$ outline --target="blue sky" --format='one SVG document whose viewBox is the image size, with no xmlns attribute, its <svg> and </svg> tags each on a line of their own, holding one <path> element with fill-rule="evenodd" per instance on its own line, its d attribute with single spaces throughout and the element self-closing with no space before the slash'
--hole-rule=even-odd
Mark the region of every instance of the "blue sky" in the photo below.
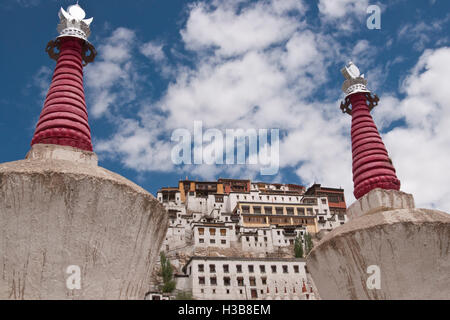
<svg viewBox="0 0 450 320">
<path fill-rule="evenodd" d="M 356 63 L 369 81 L 369 88 L 382 99 L 373 113 L 402 183 L 402 190 L 414 194 L 418 205 L 450 211 L 450 109 L 450 34 L 450 2 L 442 0 L 408 1 L 404 0 L 382 1 L 356 0 L 211 1 L 85 0 L 79 2 L 89 17 L 94 16 L 90 40 L 98 50 L 98 58 L 85 69 L 85 87 L 94 147 L 99 156 L 101 166 L 123 175 L 154 194 L 160 187 L 176 185 L 179 179 L 186 177 L 199 180 L 231 177 L 309 185 L 314 182 L 346 189 L 347 203 L 354 201 L 351 169 L 350 118 L 339 111 L 339 104 L 344 96 L 340 90 L 343 80 L 339 70 L 350 59 Z M 23 159 L 28 150 L 55 64 L 44 51 L 47 42 L 56 37 L 58 8 L 70 6 L 74 1 L 38 0 L 4 0 L 0 5 L 0 17 L 2 22 L 0 122 L 1 162 Z M 170 159 L 174 144 L 169 137 L 178 127 L 193 131 L 193 121 L 202 120 L 204 127 L 222 130 L 230 128 L 280 129 L 280 173 L 274 176 L 261 176 L 257 165 L 223 165 L 175 166 Z M 380 30 L 369 30 L 366 25 L 368 6 L 376 4 L 382 8 Z"/>
</svg>

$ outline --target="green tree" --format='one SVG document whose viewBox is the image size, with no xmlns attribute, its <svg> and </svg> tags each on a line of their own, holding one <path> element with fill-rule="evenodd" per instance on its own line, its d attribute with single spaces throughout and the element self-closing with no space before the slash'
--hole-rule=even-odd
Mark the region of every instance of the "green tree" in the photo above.
<svg viewBox="0 0 450 320">
<path fill-rule="evenodd" d="M 169 260 L 165 255 L 164 252 L 160 252 L 160 258 L 161 268 L 160 275 L 163 279 L 163 283 L 161 287 L 161 291 L 164 293 L 170 293 L 174 290 L 176 286 L 176 282 L 173 279 L 173 268 Z"/>
<path fill-rule="evenodd" d="M 308 233 L 306 233 L 304 237 L 305 241 L 305 247 L 306 255 L 308 255 L 312 249 L 313 248 L 313 244 L 311 235 Z"/>
<path fill-rule="evenodd" d="M 304 253 L 303 248 L 302 239 L 300 235 L 299 234 L 295 240 L 294 246 L 294 250 L 295 258 L 303 258 Z"/>
<path fill-rule="evenodd" d="M 191 292 L 181 291 L 179 292 L 178 292 L 175 299 L 178 300 L 194 300 Z"/>
</svg>

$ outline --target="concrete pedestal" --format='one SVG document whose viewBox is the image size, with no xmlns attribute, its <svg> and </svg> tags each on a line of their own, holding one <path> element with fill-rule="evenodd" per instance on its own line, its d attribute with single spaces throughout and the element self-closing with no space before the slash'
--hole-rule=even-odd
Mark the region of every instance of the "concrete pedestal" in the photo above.
<svg viewBox="0 0 450 320">
<path fill-rule="evenodd" d="M 96 165 L 96 154 L 67 147 L 44 145 L 35 145 L 28 155 L 26 160 L 0 164 L 0 299 L 144 299 L 150 285 L 150 276 L 168 227 L 168 219 L 165 209 L 152 195 L 128 180 Z M 76 275 L 68 273 L 72 265 L 80 268 L 81 289 L 75 289 L 70 284 Z"/>
<path fill-rule="evenodd" d="M 323 238 L 307 257 L 307 267 L 312 276 L 322 299 L 450 299 L 450 215 L 440 211 L 414 208 L 414 202 L 412 196 L 399 191 L 375 189 L 354 203 L 347 212 L 351 220 L 344 225 L 337 228 Z M 372 280 L 379 275 L 375 269 L 379 270 L 380 289 L 367 284 L 368 280 L 373 284 Z"/>
</svg>

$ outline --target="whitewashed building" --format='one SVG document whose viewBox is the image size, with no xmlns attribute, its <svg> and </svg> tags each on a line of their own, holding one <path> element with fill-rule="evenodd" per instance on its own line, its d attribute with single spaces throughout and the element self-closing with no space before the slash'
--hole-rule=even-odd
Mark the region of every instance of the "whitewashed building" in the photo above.
<svg viewBox="0 0 450 320">
<path fill-rule="evenodd" d="M 179 277 L 177 289 L 181 291 L 190 291 L 195 299 L 202 300 L 208 299 L 213 300 L 310 300 L 315 299 L 315 295 L 306 275 L 304 259 L 285 259 L 253 258 L 249 259 L 236 257 L 192 257 L 183 268 L 185 274 Z"/>
</svg>

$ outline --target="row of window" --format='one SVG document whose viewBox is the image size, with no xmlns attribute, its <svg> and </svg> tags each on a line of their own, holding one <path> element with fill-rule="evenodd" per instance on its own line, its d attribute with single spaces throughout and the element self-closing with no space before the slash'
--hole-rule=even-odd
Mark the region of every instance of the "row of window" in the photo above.
<svg viewBox="0 0 450 320">
<path fill-rule="evenodd" d="M 313 215 L 313 209 L 311 208 L 297 207 L 275 207 L 275 214 L 278 215 L 284 215 L 284 209 L 286 209 L 286 214 L 289 215 L 302 215 L 304 216 L 306 211 L 306 215 Z M 242 205 L 241 207 L 241 211 L 243 214 L 247 214 L 251 213 L 250 208 L 253 208 L 253 212 L 254 214 L 258 214 L 273 215 L 274 213 L 274 207 L 272 206 L 258 206 Z"/>
<path fill-rule="evenodd" d="M 214 264 L 209 264 L 209 272 L 211 273 L 215 273 L 216 271 L 216 265 Z M 224 273 L 228 273 L 230 272 L 230 268 L 228 264 L 224 264 L 223 266 L 222 264 L 223 271 Z M 198 272 L 204 272 L 205 270 L 205 265 L 203 264 L 198 264 Z M 249 265 L 247 266 L 249 274 L 250 273 L 254 273 L 255 269 L 254 265 Z M 242 273 L 243 271 L 242 265 L 236 265 L 236 272 L 238 273 Z M 266 273 L 266 266 L 264 265 L 259 265 L 259 269 L 261 273 Z M 284 273 L 288 273 L 289 271 L 288 265 L 283 265 L 282 268 L 282 272 Z M 273 273 L 277 273 L 277 266 L 273 264 L 270 268 L 272 272 Z M 299 273 L 299 265 L 294 265 L 293 267 L 294 273 Z"/>
<path fill-rule="evenodd" d="M 295 197 L 295 200 L 293 200 L 293 197 L 288 197 L 288 201 L 300 201 L 300 199 L 299 197 Z M 243 200 L 247 200 L 247 196 L 245 195 L 241 197 L 243 197 Z M 268 195 L 264 197 L 266 197 L 266 200 L 270 200 L 270 196 Z M 285 197 L 280 197 L 281 199 L 281 201 L 285 201 Z M 273 199 L 275 201 L 277 201 L 277 196 L 274 196 Z M 237 199 L 240 200 L 241 195 L 237 195 Z M 255 196 L 251 196 L 251 200 L 255 200 Z M 259 196 L 259 200 L 263 200 L 263 196 Z M 248 198 L 250 198 L 249 196 Z"/>
<path fill-rule="evenodd" d="M 220 243 L 224 245 L 228 244 L 226 243 L 228 242 L 224 239 L 220 240 Z M 205 243 L 205 239 L 201 238 L 199 238 L 199 243 L 203 244 Z M 216 240 L 214 239 L 210 239 L 209 242 L 211 244 L 216 244 Z"/>
<path fill-rule="evenodd" d="M 280 293 L 289 294 L 292 293 L 303 292 L 299 288 L 298 292 L 295 286 L 294 288 L 293 286 L 292 290 L 285 287 L 283 288 L 285 289 L 280 292 L 279 293 L 278 287 L 275 287 L 275 290 L 272 291 L 277 294 Z M 251 297 L 251 298 L 255 299 L 258 298 L 258 290 L 253 288 L 254 289 L 250 289 Z M 270 294 L 271 290 L 267 286 L 266 290 L 260 289 L 259 291 L 261 295 Z M 237 289 L 239 290 L 239 294 L 242 295 L 244 294 L 244 290 L 242 289 Z M 205 289 L 201 288 L 199 293 L 204 294 L 205 293 Z M 216 289 L 212 289 L 211 292 L 213 294 L 217 294 Z M 226 294 L 230 294 L 230 289 L 226 289 Z M 308 293 L 307 296 L 308 298 Z"/>
<path fill-rule="evenodd" d="M 245 216 L 243 220 L 248 223 L 266 224 L 267 222 L 270 224 L 289 224 L 291 223 L 291 219 L 294 224 L 307 224 L 309 220 L 300 218 L 284 218 L 278 217 L 270 218 L 266 221 L 266 217 L 255 217 Z"/>
<path fill-rule="evenodd" d="M 237 286 L 243 287 L 244 285 L 244 278 L 242 277 L 238 277 L 237 276 L 236 281 Z M 223 277 L 223 285 L 226 286 L 231 286 L 231 278 L 229 277 Z M 210 277 L 209 280 L 209 284 L 212 286 L 217 286 L 217 277 Z M 254 277 L 249 277 L 248 282 L 250 286 L 256 286 L 256 278 Z M 199 278 L 198 276 L 199 285 L 204 285 L 206 284 L 205 277 L 201 276 Z M 262 285 L 267 285 L 267 278 L 262 276 L 261 281 Z"/>
<path fill-rule="evenodd" d="M 226 287 L 232 286 L 232 282 L 230 277 L 223 277 L 223 284 L 220 284 Z M 255 277 L 249 277 L 247 282 L 250 287 L 255 287 L 257 286 L 256 279 Z M 237 277 L 236 279 L 236 283 L 237 287 L 243 287 L 245 286 L 244 279 L 243 277 Z M 218 286 L 218 282 L 216 277 L 210 277 L 209 280 L 209 285 L 212 286 Z M 205 277 L 200 276 L 199 278 L 198 276 L 198 281 L 199 285 L 203 286 L 206 285 L 206 281 Z M 284 293 L 288 293 L 288 291 L 291 291 L 292 293 L 296 293 L 296 286 L 292 287 L 292 291 L 290 290 L 286 287 L 284 287 Z M 261 285 L 266 286 L 267 284 L 267 278 L 262 276 L 261 281 Z M 275 293 L 278 293 L 278 287 L 275 287 Z M 269 287 L 267 287 L 267 293 L 270 293 Z M 229 294 L 229 290 L 227 288 L 227 294 Z M 215 291 L 213 288 L 214 292 L 212 293 L 215 293 Z M 260 292 L 263 293 L 263 291 Z"/>
<path fill-rule="evenodd" d="M 216 228 L 209 228 L 208 227 L 209 235 L 214 236 L 216 235 Z M 205 233 L 205 228 L 198 228 L 198 231 L 199 235 L 204 235 Z M 225 229 L 220 229 L 220 236 L 226 236 L 227 230 Z"/>
</svg>

